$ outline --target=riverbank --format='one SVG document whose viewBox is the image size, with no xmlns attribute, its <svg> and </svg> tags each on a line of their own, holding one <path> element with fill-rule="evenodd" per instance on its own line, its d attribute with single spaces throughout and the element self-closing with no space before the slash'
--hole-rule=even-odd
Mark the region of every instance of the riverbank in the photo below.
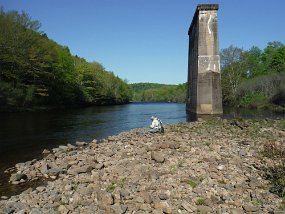
<svg viewBox="0 0 285 214">
<path fill-rule="evenodd" d="M 260 152 L 264 144 L 269 141 L 283 142 L 285 137 L 285 120 L 261 120 L 257 121 L 249 120 L 222 120 L 217 118 L 213 120 L 199 120 L 198 122 L 169 125 L 165 127 L 165 134 L 142 134 L 140 129 L 135 129 L 108 138 L 99 144 L 94 141 L 88 145 L 78 142 L 77 147 L 72 145 L 61 146 L 46 154 L 42 160 L 35 160 L 18 164 L 11 171 L 11 181 L 16 187 L 20 183 L 44 178 L 48 179 L 47 184 L 33 189 L 29 189 L 19 195 L 13 196 L 8 199 L 2 196 L 0 203 L 0 212 L 7 213 L 19 212 L 36 213 L 149 213 L 263 213 L 275 212 L 284 208 L 284 203 L 281 198 L 270 192 L 272 186 L 269 180 L 266 181 L 264 168 L 270 163 L 269 159 L 262 156 Z"/>
</svg>

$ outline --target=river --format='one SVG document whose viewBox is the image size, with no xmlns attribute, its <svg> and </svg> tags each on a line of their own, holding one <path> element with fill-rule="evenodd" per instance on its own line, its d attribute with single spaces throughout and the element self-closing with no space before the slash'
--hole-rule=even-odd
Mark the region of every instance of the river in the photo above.
<svg viewBox="0 0 285 214">
<path fill-rule="evenodd" d="M 90 142 L 94 139 L 101 139 L 133 128 L 148 127 L 150 123 L 150 117 L 154 115 L 158 116 L 164 124 L 170 124 L 187 121 L 187 116 L 185 110 L 185 104 L 171 103 L 132 103 L 127 105 L 107 106 L 70 109 L 61 109 L 46 111 L 29 112 L 7 113 L 0 113 L 1 122 L 0 123 L 0 181 L 2 172 L 7 168 L 12 166 L 17 163 L 26 161 L 41 157 L 41 152 L 45 149 L 51 149 L 69 143 L 73 144 L 77 141 L 81 141 Z M 264 111 L 240 111 L 238 116 L 249 118 L 262 118 L 267 117 L 271 118 L 284 117 L 284 115 L 277 115 L 273 113 Z M 237 112 L 230 109 L 225 109 L 224 117 L 232 117 L 237 116 Z M 0 190 L 1 188 L 1 180 L 0 182 Z"/>
</svg>

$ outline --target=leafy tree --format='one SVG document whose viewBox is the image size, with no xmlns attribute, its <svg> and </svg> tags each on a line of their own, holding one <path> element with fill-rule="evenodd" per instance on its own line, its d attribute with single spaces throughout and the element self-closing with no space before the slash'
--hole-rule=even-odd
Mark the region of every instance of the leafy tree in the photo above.
<svg viewBox="0 0 285 214">
<path fill-rule="evenodd" d="M 106 71 L 102 65 L 96 62 L 89 63 L 84 59 L 77 56 L 72 56 L 68 47 L 62 46 L 49 39 L 45 33 L 39 31 L 40 27 L 40 22 L 32 20 L 26 12 L 19 13 L 15 11 L 5 12 L 1 7 L 0 12 L 0 102 L 1 106 L 18 107 L 40 105 L 89 105 L 94 104 L 98 105 L 107 104 L 127 103 L 132 95 L 127 84 L 111 72 Z"/>
<path fill-rule="evenodd" d="M 235 97 L 237 96 L 238 88 L 239 85 L 242 81 L 247 75 L 246 67 L 244 62 L 242 60 L 243 54 L 243 50 L 239 48 L 233 46 L 229 46 L 231 47 L 221 50 L 221 54 L 222 74 L 222 80 L 223 98 L 225 103 L 228 103 L 235 104 Z"/>
</svg>

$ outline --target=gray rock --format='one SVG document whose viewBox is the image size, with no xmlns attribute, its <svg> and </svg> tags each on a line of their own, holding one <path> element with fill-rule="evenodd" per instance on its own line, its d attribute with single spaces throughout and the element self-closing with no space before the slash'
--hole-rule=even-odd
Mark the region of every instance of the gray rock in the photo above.
<svg viewBox="0 0 285 214">
<path fill-rule="evenodd" d="M 48 170 L 50 169 L 49 165 L 45 162 L 43 162 L 40 170 L 42 174 L 48 174 Z"/>
<path fill-rule="evenodd" d="M 43 154 L 49 154 L 51 152 L 49 150 L 45 149 L 44 149 L 42 153 Z"/>
<path fill-rule="evenodd" d="M 48 170 L 47 174 L 50 176 L 57 176 L 64 170 L 57 168 L 52 168 Z"/>
<path fill-rule="evenodd" d="M 107 192 L 102 191 L 98 191 L 97 193 L 97 197 L 100 202 L 104 204 L 102 205 L 112 205 L 114 204 L 114 200 L 111 194 Z"/>
<path fill-rule="evenodd" d="M 282 211 L 278 210 L 280 211 L 277 210 L 272 212 L 274 213 L 272 214 L 285 214 L 285 211 Z"/>
<path fill-rule="evenodd" d="M 102 163 L 97 163 L 99 164 L 95 164 L 95 169 L 100 169 L 104 168 L 104 164 Z"/>
<path fill-rule="evenodd" d="M 76 149 L 76 147 L 75 146 L 71 144 L 67 144 L 67 147 L 72 150 L 72 149 Z"/>
<path fill-rule="evenodd" d="M 156 208 L 158 209 L 155 209 L 151 212 L 154 214 L 163 214 L 163 210 L 160 208 Z"/>
<path fill-rule="evenodd" d="M 121 197 L 126 197 L 130 195 L 130 191 L 129 190 L 121 189 L 120 192 Z"/>
<path fill-rule="evenodd" d="M 159 197 L 161 200 L 165 200 L 169 199 L 169 195 L 168 195 L 165 193 L 161 193 L 160 192 Z"/>
<path fill-rule="evenodd" d="M 63 214 L 67 214 L 69 212 L 69 208 L 68 210 L 67 207 L 63 205 L 61 205 L 58 207 L 58 211 Z"/>
<path fill-rule="evenodd" d="M 11 208 L 2 208 L 4 209 L 0 210 L 0 213 L 6 214 L 10 214 L 14 212 L 15 211 Z"/>
<path fill-rule="evenodd" d="M 165 159 L 164 155 L 158 152 L 153 151 L 152 153 L 151 151 L 151 159 L 154 160 L 159 163 L 163 163 L 165 160 Z"/>
<path fill-rule="evenodd" d="M 93 168 L 93 167 L 89 165 L 81 166 L 82 167 L 74 165 L 70 167 L 67 171 L 68 174 L 75 175 L 82 173 L 86 173 L 91 172 L 91 171 Z"/>
<path fill-rule="evenodd" d="M 185 209 L 185 210 L 189 212 L 193 212 L 196 211 L 196 207 L 195 207 L 186 201 L 183 201 L 181 205 L 181 207 Z"/>
<path fill-rule="evenodd" d="M 63 151 L 68 151 L 69 149 L 69 147 L 68 146 L 60 145 L 58 148 Z"/>
<path fill-rule="evenodd" d="M 233 208 L 233 210 L 232 208 L 230 213 L 233 214 L 244 214 L 244 210 L 241 208 Z"/>
<path fill-rule="evenodd" d="M 76 141 L 78 142 L 74 143 L 78 146 L 84 146 L 88 144 L 85 142 Z"/>
<path fill-rule="evenodd" d="M 258 208 L 252 205 L 246 204 L 247 205 L 243 205 L 243 209 L 247 212 L 255 212 L 259 209 Z"/>
<path fill-rule="evenodd" d="M 24 209 L 21 210 L 15 213 L 16 214 L 28 214 L 28 212 Z"/>
<path fill-rule="evenodd" d="M 198 205 L 197 208 L 197 210 L 203 213 L 208 213 L 212 212 L 212 208 L 211 208 L 208 206 L 202 205 Z"/>
<path fill-rule="evenodd" d="M 140 210 L 148 212 L 150 212 L 152 209 L 150 205 L 151 204 L 144 204 L 146 203 L 140 205 Z"/>
<path fill-rule="evenodd" d="M 111 207 L 113 210 L 115 214 L 122 214 L 126 213 L 126 212 L 128 208 L 128 206 L 127 205 L 123 205 L 115 204 L 116 205 L 112 205 Z"/>
<path fill-rule="evenodd" d="M 14 173 L 16 174 L 12 174 L 9 180 L 11 182 L 19 181 L 24 180 L 28 179 L 27 178 L 27 175 L 22 173 Z"/>
</svg>

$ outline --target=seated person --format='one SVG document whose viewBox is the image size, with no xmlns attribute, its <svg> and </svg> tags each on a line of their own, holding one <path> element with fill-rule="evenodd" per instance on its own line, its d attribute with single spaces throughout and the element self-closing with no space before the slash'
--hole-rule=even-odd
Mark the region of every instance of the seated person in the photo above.
<svg viewBox="0 0 285 214">
<path fill-rule="evenodd" d="M 161 121 L 156 117 L 152 116 L 151 118 L 152 122 L 150 126 L 150 128 L 149 132 L 152 133 L 158 133 L 156 132 L 164 133 L 164 128 Z"/>
</svg>

